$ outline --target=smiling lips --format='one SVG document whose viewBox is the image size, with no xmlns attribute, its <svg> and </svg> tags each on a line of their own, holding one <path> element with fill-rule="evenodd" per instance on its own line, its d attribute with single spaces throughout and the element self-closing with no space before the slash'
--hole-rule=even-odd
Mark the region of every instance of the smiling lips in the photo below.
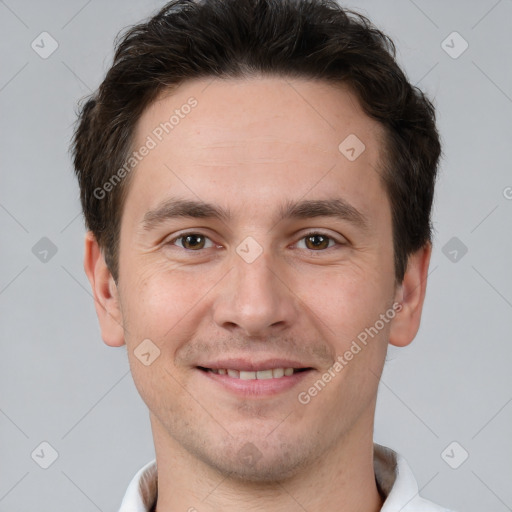
<svg viewBox="0 0 512 512">
<path fill-rule="evenodd" d="M 228 359 L 204 362 L 197 366 L 201 373 L 230 391 L 243 396 L 264 396 L 273 395 L 289 389 L 294 386 L 314 368 L 297 361 L 285 359 L 269 359 L 258 362 L 252 361 L 247 358 Z"/>
<path fill-rule="evenodd" d="M 297 372 L 313 368 L 298 361 L 276 358 L 263 360 L 259 362 L 246 358 L 230 358 L 221 360 L 201 362 L 197 367 L 202 370 L 208 371 L 220 375 L 226 375 L 230 377 L 245 380 L 249 380 L 254 379 L 263 380 L 275 378 L 281 378 L 285 376 L 290 376 Z"/>
<path fill-rule="evenodd" d="M 254 371 L 246 371 L 242 370 L 221 368 L 217 369 L 205 368 L 204 369 L 209 372 L 220 375 L 227 375 L 232 378 L 244 380 L 265 380 L 275 378 L 280 378 L 286 376 L 290 376 L 297 372 L 304 371 L 308 368 L 295 368 L 289 367 L 285 368 L 281 367 L 282 368 L 277 368 Z"/>
</svg>

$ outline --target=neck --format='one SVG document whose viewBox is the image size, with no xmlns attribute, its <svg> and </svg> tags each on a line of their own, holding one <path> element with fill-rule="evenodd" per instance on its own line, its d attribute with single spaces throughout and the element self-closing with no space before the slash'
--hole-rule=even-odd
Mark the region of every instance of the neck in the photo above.
<svg viewBox="0 0 512 512">
<path fill-rule="evenodd" d="M 191 512 L 246 512 L 260 510 L 271 510 L 277 512 L 295 512 L 302 509 L 311 512 L 379 512 L 384 501 L 379 493 L 375 479 L 373 455 L 373 419 L 368 423 L 368 418 L 363 418 L 333 447 L 310 462 L 308 466 L 287 479 L 269 484 L 255 483 L 233 479 L 211 467 L 188 452 L 168 434 L 158 420 L 151 416 L 158 471 L 158 498 L 156 512 L 186 511 Z M 367 424 L 365 429 L 359 423 Z"/>
</svg>

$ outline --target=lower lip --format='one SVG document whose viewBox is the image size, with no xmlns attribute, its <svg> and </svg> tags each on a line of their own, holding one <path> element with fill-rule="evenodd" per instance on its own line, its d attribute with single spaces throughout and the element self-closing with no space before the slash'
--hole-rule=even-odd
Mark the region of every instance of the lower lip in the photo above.
<svg viewBox="0 0 512 512">
<path fill-rule="evenodd" d="M 256 379 L 245 380 L 231 377 L 227 375 L 216 374 L 212 372 L 197 369 L 202 375 L 214 382 L 219 384 L 228 390 L 240 396 L 247 397 L 265 397 L 275 395 L 289 390 L 300 383 L 304 379 L 311 374 L 312 370 L 307 370 L 292 374 L 291 376 L 285 376 L 277 378 L 265 379 L 260 380 Z"/>
</svg>

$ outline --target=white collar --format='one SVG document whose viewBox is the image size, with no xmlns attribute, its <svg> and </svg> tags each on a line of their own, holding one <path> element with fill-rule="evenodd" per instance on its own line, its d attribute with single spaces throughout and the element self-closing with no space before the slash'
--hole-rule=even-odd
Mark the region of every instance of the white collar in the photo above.
<svg viewBox="0 0 512 512">
<path fill-rule="evenodd" d="M 376 482 L 381 491 L 386 498 L 380 512 L 452 512 L 420 496 L 415 478 L 405 458 L 390 448 L 374 443 L 374 466 Z M 132 479 L 124 496 L 119 512 L 151 512 L 157 496 L 157 471 L 156 458 L 141 468 Z"/>
</svg>

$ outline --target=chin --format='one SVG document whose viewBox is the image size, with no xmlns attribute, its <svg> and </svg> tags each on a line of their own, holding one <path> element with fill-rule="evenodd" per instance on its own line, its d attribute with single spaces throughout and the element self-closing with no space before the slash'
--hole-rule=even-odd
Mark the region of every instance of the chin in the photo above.
<svg viewBox="0 0 512 512">
<path fill-rule="evenodd" d="M 216 457 L 208 457 L 204 462 L 213 467 L 224 476 L 243 483 L 266 485 L 270 484 L 274 486 L 278 483 L 286 481 L 293 477 L 308 465 L 309 456 L 299 450 L 299 446 L 281 445 L 282 446 L 268 445 L 261 449 L 251 442 L 245 442 L 237 449 L 232 447 L 216 454 Z"/>
</svg>

